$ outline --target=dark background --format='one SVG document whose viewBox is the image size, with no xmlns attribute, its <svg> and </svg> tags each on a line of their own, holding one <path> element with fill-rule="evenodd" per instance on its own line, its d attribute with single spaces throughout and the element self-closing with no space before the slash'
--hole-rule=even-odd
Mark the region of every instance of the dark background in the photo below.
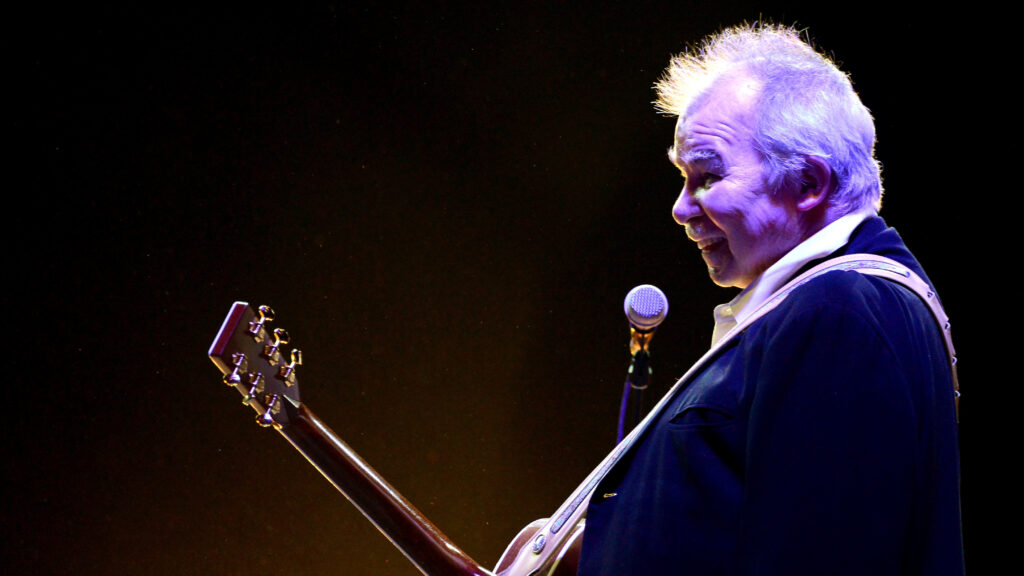
<svg viewBox="0 0 1024 576">
<path fill-rule="evenodd" d="M 674 122 L 652 111 L 652 85 L 674 52 L 723 26 L 764 17 L 802 27 L 849 72 L 876 120 L 887 195 L 882 215 L 900 230 L 939 288 L 955 327 L 965 399 L 961 427 L 967 566 L 980 566 L 994 547 L 980 517 L 996 497 L 989 489 L 990 464 L 979 455 L 995 396 L 992 358 L 983 361 L 988 305 L 961 231 L 971 229 L 974 174 L 953 176 L 951 109 L 971 105 L 970 71 L 950 47 L 972 25 L 960 14 L 902 14 L 884 5 L 843 12 L 746 2 L 710 6 L 691 0 L 666 4 L 487 3 L 473 9 L 454 2 L 367 4 L 313 3 L 306 8 L 50 7 L 10 14 L 9 124 L 18 149 L 11 157 L 8 262 L 9 356 L 2 523 L 6 574 L 415 574 L 413 567 L 276 433 L 259 428 L 205 355 L 232 301 L 272 305 L 306 358 L 300 373 L 304 401 L 470 555 L 491 566 L 522 524 L 551 513 L 613 445 L 620 387 L 628 362 L 622 299 L 633 285 L 652 282 L 667 292 L 672 308 L 654 343 L 655 388 L 662 392 L 708 347 L 712 307 L 734 295 L 711 285 L 698 254 L 669 215 L 681 181 L 665 158 Z"/>
</svg>

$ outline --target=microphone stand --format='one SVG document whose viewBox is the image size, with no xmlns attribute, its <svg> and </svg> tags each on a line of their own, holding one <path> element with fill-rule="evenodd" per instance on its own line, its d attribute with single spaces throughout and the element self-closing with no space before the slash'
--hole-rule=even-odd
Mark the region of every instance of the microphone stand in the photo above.
<svg viewBox="0 0 1024 576">
<path fill-rule="evenodd" d="M 648 346 L 653 335 L 655 328 L 640 330 L 631 325 L 630 329 L 631 339 L 630 344 L 631 360 L 623 390 L 620 409 L 616 443 L 621 442 L 624 437 L 643 417 L 643 401 L 644 393 L 648 386 L 649 377 L 652 371 L 649 362 L 650 357 Z"/>
</svg>

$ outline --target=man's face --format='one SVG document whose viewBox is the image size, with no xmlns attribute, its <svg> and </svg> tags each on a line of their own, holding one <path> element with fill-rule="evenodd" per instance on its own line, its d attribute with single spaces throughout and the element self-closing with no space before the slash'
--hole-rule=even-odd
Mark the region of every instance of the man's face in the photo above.
<svg viewBox="0 0 1024 576">
<path fill-rule="evenodd" d="M 755 108 L 759 85 L 745 75 L 724 80 L 703 103 L 688 115 L 680 117 L 676 127 L 676 139 L 669 155 L 685 177 L 686 182 L 673 208 L 674 220 L 685 226 L 687 236 L 696 243 L 707 265 L 712 280 L 720 286 L 745 288 L 761 273 L 800 241 L 797 214 L 792 194 L 784 190 L 769 191 L 761 154 L 754 148 Z"/>
</svg>

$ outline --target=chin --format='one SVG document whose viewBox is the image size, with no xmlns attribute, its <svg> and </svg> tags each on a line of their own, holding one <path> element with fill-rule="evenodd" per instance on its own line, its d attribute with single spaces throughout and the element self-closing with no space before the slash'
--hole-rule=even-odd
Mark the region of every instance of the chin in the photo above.
<svg viewBox="0 0 1024 576">
<path fill-rule="evenodd" d="M 718 286 L 725 288 L 735 288 L 744 289 L 751 284 L 752 280 L 732 270 L 726 269 L 709 267 L 708 270 L 712 282 Z"/>
<path fill-rule="evenodd" d="M 709 277 L 715 285 L 726 288 L 734 286 L 733 279 L 731 276 L 720 269 L 709 267 L 708 269 Z"/>
</svg>

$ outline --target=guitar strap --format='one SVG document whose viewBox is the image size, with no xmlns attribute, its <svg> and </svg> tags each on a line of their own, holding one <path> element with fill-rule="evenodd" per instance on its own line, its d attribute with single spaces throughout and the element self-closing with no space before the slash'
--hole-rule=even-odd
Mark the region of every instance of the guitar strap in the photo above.
<svg viewBox="0 0 1024 576">
<path fill-rule="evenodd" d="M 924 280 L 907 267 L 891 259 L 871 254 L 854 254 L 828 260 L 793 279 L 774 293 L 746 319 L 735 326 L 725 335 L 687 371 L 650 411 L 647 415 L 611 452 L 534 535 L 531 544 L 522 546 L 514 563 L 506 570 L 501 572 L 501 576 L 524 575 L 532 574 L 548 564 L 552 555 L 560 553 L 566 538 L 574 533 L 571 528 L 583 522 L 587 503 L 598 484 L 634 444 L 670 401 L 733 339 L 753 323 L 775 308 L 794 290 L 817 277 L 832 271 L 854 271 L 864 274 L 881 277 L 905 286 L 920 297 L 930 310 L 944 338 L 952 372 L 954 403 L 958 414 L 959 388 L 956 367 L 956 358 L 950 332 L 950 324 L 935 294 Z"/>
</svg>

